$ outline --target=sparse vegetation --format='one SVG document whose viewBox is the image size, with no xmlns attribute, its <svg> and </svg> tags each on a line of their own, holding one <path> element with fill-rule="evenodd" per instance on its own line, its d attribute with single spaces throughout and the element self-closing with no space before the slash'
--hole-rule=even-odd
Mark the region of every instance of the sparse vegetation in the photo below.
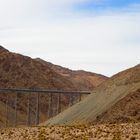
<svg viewBox="0 0 140 140">
<path fill-rule="evenodd" d="M 139 128 L 140 123 L 131 123 L 129 124 L 113 124 L 89 125 L 69 125 L 59 126 L 41 127 L 21 128 L 13 128 L 1 129 L 0 132 L 0 140 L 17 140 L 21 139 L 28 140 L 91 140 L 93 139 L 98 140 L 102 139 L 106 140 L 110 139 L 111 140 L 135 140 L 138 138 L 140 138 L 140 126 Z"/>
</svg>

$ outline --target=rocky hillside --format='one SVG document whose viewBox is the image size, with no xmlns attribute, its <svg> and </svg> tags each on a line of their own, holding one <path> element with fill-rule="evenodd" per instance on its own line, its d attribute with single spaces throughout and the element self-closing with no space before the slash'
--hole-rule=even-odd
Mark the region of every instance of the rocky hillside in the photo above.
<svg viewBox="0 0 140 140">
<path fill-rule="evenodd" d="M 35 59 L 40 62 L 46 66 L 47 66 L 57 73 L 69 80 L 72 84 L 79 88 L 79 90 L 92 90 L 99 85 L 104 81 L 108 79 L 109 78 L 100 74 L 89 72 L 81 70 L 76 70 L 78 71 L 71 70 L 67 68 L 62 67 L 57 65 L 55 65 L 49 62 L 47 62 L 39 58 Z"/>
<path fill-rule="evenodd" d="M 2 88 L 6 87 L 21 88 L 37 88 L 56 89 L 78 89 L 68 80 L 64 77 L 54 71 L 47 66 L 48 65 L 45 66 L 41 63 L 29 57 L 14 53 L 10 52 L 2 47 L 0 47 L 0 87 Z"/>
<path fill-rule="evenodd" d="M 99 116 L 98 117 L 95 122 L 102 123 L 121 123 L 136 122 L 140 122 L 140 87 L 139 89 L 134 92 L 133 92 L 129 94 L 118 102 L 112 107 L 108 110 Z"/>
<path fill-rule="evenodd" d="M 110 109 L 111 109 L 110 113 L 108 115 L 108 112 L 106 117 L 104 116 L 103 120 L 109 116 L 108 120 L 113 119 L 117 120 L 117 117 L 123 120 L 127 119 L 135 120 L 139 120 L 139 99 L 140 79 L 140 65 L 138 65 L 134 67 L 119 73 L 115 75 L 111 78 L 96 88 L 95 89 L 92 94 L 79 103 L 75 105 L 63 112 L 57 116 L 51 119 L 42 125 L 62 124 L 66 123 L 85 122 L 92 122 L 96 120 L 96 119 L 100 119 L 100 115 L 106 112 Z M 116 108 L 112 106 L 117 105 L 117 111 Z M 124 103 L 127 103 L 125 107 Z M 111 116 L 109 115 L 113 112 Z M 124 116 L 122 118 L 122 115 L 126 115 Z M 112 109 L 110 108 L 113 107 Z"/>
<path fill-rule="evenodd" d="M 83 77 L 85 78 L 78 81 L 80 81 L 77 85 L 77 80 L 71 79 L 70 79 L 50 66 L 50 64 L 44 61 L 39 61 L 23 55 L 11 52 L 1 46 L 0 47 L 0 88 L 28 88 L 35 89 L 33 88 L 45 89 L 49 89 L 70 90 L 93 90 L 94 87 L 103 82 L 106 78 L 105 76 L 97 75 L 97 77 L 96 84 L 91 84 L 91 82 L 87 82 L 88 80 L 86 80 L 86 76 Z M 25 95 L 20 95 L 18 99 L 18 118 L 19 118 L 25 122 L 25 120 L 27 113 L 27 98 L 29 98 Z M 42 95 L 40 98 L 40 116 L 42 121 L 47 119 L 46 115 L 48 110 L 48 95 Z M 6 100 L 6 97 L 4 93 L 2 94 L 1 92 L 0 97 L 0 115 L 0 122 L 2 123 L 6 121 L 4 116 L 4 112 Z M 11 122 L 14 111 L 14 96 L 13 98 L 11 94 L 9 97 L 9 102 L 11 109 L 9 108 L 11 116 L 9 116 L 9 122 Z M 68 96 L 67 96 L 62 95 L 62 110 L 68 107 Z M 35 102 L 36 100 L 34 95 L 32 95 L 32 106 L 35 106 Z M 55 95 L 53 98 L 53 103 L 55 106 L 56 102 L 57 98 Z M 33 112 L 33 116 L 35 119 L 34 110 Z M 96 75 L 97 74 L 93 74 L 95 79 Z M 55 113 L 55 107 L 54 108 L 54 115 Z M 76 72 L 74 75 L 75 75 L 76 78 Z M 87 74 L 87 79 L 88 79 L 88 75 Z M 92 73 L 89 74 L 92 75 Z"/>
<path fill-rule="evenodd" d="M 96 86 L 103 82 L 103 81 L 107 79 L 105 76 L 92 73 L 84 72 L 79 72 L 81 71 L 74 72 L 65 68 L 59 67 L 61 66 L 56 66 L 42 60 L 40 61 L 37 59 L 35 60 L 29 57 L 14 53 L 10 52 L 1 46 L 0 47 L 0 87 L 19 87 L 24 88 L 22 87 L 31 88 L 39 88 L 54 89 L 58 89 L 79 90 L 92 90 Z M 68 77 L 65 75 L 69 75 Z"/>
</svg>

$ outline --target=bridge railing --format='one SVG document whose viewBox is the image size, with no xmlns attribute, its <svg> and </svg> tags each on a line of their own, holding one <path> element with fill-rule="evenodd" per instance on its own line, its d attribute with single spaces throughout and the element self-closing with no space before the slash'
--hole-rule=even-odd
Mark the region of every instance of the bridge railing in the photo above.
<svg viewBox="0 0 140 140">
<path fill-rule="evenodd" d="M 44 121 L 58 114 L 64 110 L 65 109 L 82 100 L 83 97 L 91 93 L 87 91 L 71 91 L 55 90 L 35 89 L 17 89 L 1 88 L 0 91 L 0 126 L 3 127 L 7 127 L 26 126 L 35 126 Z"/>
</svg>

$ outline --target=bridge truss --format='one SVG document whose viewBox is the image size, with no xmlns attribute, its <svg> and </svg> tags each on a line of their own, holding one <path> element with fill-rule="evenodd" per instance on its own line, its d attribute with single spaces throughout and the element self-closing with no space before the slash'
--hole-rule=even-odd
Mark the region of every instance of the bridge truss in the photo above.
<svg viewBox="0 0 140 140">
<path fill-rule="evenodd" d="M 14 127 L 22 125 L 25 126 L 36 126 L 40 123 L 58 114 L 67 108 L 82 100 L 83 96 L 84 97 L 91 93 L 87 91 L 73 91 L 55 90 L 35 89 L 23 89 L 1 88 L 0 91 L 0 99 L 1 105 L 3 108 L 1 109 L 0 114 L 1 118 L 3 118 L 1 127 Z M 47 115 L 42 115 L 45 114 Z"/>
</svg>

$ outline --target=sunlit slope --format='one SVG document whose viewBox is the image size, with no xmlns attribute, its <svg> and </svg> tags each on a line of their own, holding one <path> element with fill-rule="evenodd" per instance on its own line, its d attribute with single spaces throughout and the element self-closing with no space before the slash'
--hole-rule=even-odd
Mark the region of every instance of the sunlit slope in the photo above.
<svg viewBox="0 0 140 140">
<path fill-rule="evenodd" d="M 105 82 L 95 89 L 92 94 L 79 103 L 70 108 L 58 115 L 52 119 L 49 120 L 43 124 L 41 125 L 48 125 L 69 123 L 78 122 L 91 122 L 95 120 L 101 114 L 106 111 L 114 105 L 119 101 L 125 97 L 130 93 L 137 91 L 140 87 L 140 65 L 138 65 L 134 67 L 125 71 L 119 73 L 115 75 L 110 79 Z"/>
</svg>

